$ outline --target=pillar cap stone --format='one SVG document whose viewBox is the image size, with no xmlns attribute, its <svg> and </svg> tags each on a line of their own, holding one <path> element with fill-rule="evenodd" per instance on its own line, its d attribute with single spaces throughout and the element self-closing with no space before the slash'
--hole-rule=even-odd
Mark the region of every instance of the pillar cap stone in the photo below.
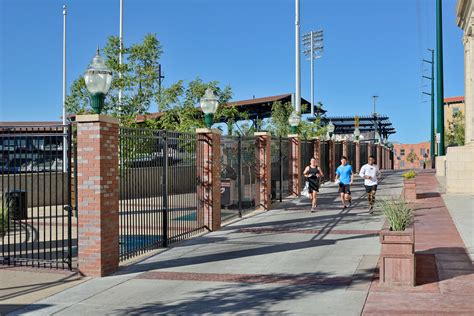
<svg viewBox="0 0 474 316">
<path fill-rule="evenodd" d="M 256 132 L 255 131 L 254 136 L 271 136 L 271 133 L 269 132 Z"/>
<path fill-rule="evenodd" d="M 288 134 L 288 136 L 286 137 L 291 138 L 298 138 L 301 136 L 298 134 Z"/>
<path fill-rule="evenodd" d="M 119 124 L 119 119 L 107 115 L 99 114 L 88 114 L 84 115 L 77 115 L 76 118 L 76 122 L 84 123 L 89 122 L 103 122 L 115 124 Z"/>
<path fill-rule="evenodd" d="M 196 131 L 197 134 L 207 134 L 212 133 L 219 134 L 220 136 L 221 132 L 219 129 L 202 128 L 197 128 Z"/>
</svg>

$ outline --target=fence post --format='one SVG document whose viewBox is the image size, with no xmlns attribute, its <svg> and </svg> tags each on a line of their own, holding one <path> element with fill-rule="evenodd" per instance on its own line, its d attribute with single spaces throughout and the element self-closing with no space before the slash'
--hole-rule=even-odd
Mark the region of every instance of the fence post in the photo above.
<svg viewBox="0 0 474 316">
<path fill-rule="evenodd" d="M 318 166 L 321 166 L 320 153 L 320 141 L 319 137 L 316 137 L 314 140 L 313 151 L 314 151 L 313 155 L 316 160 Z"/>
<path fill-rule="evenodd" d="M 301 191 L 300 177 L 300 173 L 302 173 L 301 166 L 301 144 L 300 139 L 298 134 L 289 134 L 288 137 L 290 142 L 291 150 L 291 154 L 289 158 L 290 168 L 290 184 L 291 194 L 294 195 L 299 196 Z"/>
<path fill-rule="evenodd" d="M 336 163 L 335 146 L 335 142 L 332 140 L 328 140 L 328 144 L 329 152 L 328 154 L 329 158 L 329 168 L 330 178 L 329 176 L 330 181 L 334 182 L 335 180 Z"/>
<path fill-rule="evenodd" d="M 221 185 L 220 176 L 221 172 L 220 151 L 220 133 L 218 130 L 205 128 L 196 128 L 197 140 L 196 153 L 197 157 L 196 162 L 198 181 L 198 186 L 197 190 L 198 198 L 198 208 L 197 212 L 204 215 L 204 226 L 210 231 L 218 230 L 221 226 L 221 196 L 220 189 Z"/>
<path fill-rule="evenodd" d="M 383 169 L 382 160 L 382 146 L 381 144 L 377 144 L 376 146 L 377 154 L 377 166 L 381 169 Z"/>
<path fill-rule="evenodd" d="M 119 186 L 118 167 L 119 121 L 111 117 L 97 114 L 93 115 L 76 115 L 77 127 L 77 146 L 78 220 L 78 262 L 80 272 L 87 276 L 101 277 L 113 273 L 118 269 L 119 257 Z"/>
<path fill-rule="evenodd" d="M 360 171 L 361 165 L 361 158 L 360 143 L 359 141 L 355 141 L 355 171 L 358 172 Z"/>
<path fill-rule="evenodd" d="M 253 134 L 256 138 L 256 200 L 255 202 L 257 210 L 262 210 L 266 211 L 270 209 L 271 203 L 271 134 L 267 132 L 257 132 Z"/>
</svg>

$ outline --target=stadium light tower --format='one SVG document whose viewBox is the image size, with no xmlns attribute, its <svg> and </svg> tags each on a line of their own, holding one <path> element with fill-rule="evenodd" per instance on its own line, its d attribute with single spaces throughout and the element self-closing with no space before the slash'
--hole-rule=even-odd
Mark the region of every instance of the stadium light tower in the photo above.
<svg viewBox="0 0 474 316">
<path fill-rule="evenodd" d="M 308 33 L 304 34 L 302 38 L 305 49 L 303 52 L 308 60 L 310 60 L 311 74 L 311 117 L 314 117 L 314 59 L 322 57 L 323 47 L 323 30 L 316 31 L 312 31 Z"/>
</svg>

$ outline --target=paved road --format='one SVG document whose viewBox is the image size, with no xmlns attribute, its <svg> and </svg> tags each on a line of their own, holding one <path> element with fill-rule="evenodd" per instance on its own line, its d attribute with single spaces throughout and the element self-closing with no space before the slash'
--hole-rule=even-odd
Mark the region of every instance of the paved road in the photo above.
<svg viewBox="0 0 474 316">
<path fill-rule="evenodd" d="M 309 213 L 310 204 L 308 199 L 293 199 L 282 203 L 274 210 L 241 220 L 218 231 L 188 241 L 145 260 L 125 267 L 112 277 L 91 280 L 29 306 L 18 313 L 74 315 L 134 314 L 159 313 L 184 314 L 264 314 L 296 314 L 359 315 L 365 302 L 380 250 L 377 232 L 384 225 L 381 214 L 369 215 L 361 180 L 353 188 L 354 203 L 350 209 L 342 210 L 334 184 L 323 187 L 320 197 L 320 210 L 316 213 Z M 379 192 L 379 196 L 397 196 L 401 193 L 402 181 L 399 173 L 387 173 Z"/>
</svg>

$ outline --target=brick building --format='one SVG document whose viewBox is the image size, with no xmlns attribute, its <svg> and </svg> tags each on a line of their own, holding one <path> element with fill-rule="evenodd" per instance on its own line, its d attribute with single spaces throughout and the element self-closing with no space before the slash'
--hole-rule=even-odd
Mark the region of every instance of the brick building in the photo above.
<svg viewBox="0 0 474 316">
<path fill-rule="evenodd" d="M 394 143 L 394 169 L 423 169 L 425 164 L 428 169 L 430 165 L 430 142 L 427 141 L 416 144 L 406 144 Z"/>
</svg>

